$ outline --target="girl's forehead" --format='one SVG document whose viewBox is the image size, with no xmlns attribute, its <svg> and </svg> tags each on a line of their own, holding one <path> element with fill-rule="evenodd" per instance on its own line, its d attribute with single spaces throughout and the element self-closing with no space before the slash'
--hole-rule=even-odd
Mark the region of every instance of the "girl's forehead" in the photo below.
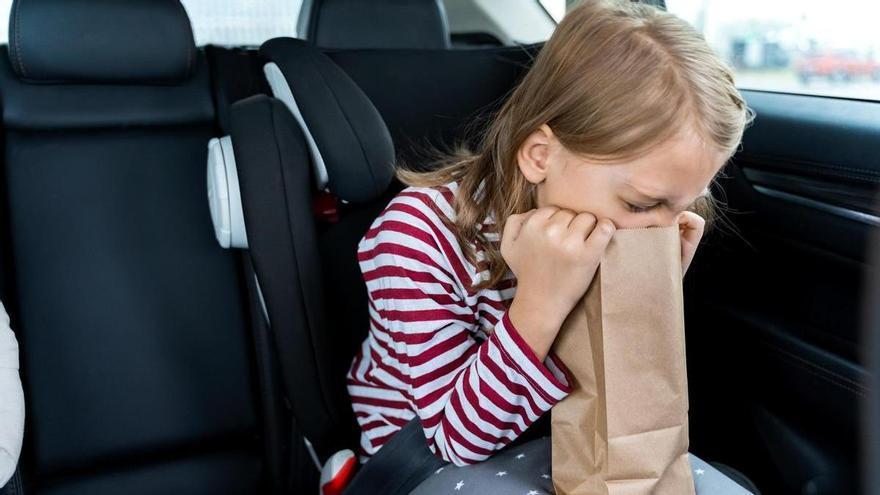
<svg viewBox="0 0 880 495">
<path fill-rule="evenodd" d="M 660 145 L 650 152 L 623 165 L 618 171 L 622 185 L 646 197 L 663 199 L 672 204 L 687 204 L 706 192 L 707 187 L 723 165 L 724 161 L 724 154 L 705 146 L 700 139 L 680 138 Z"/>
<path fill-rule="evenodd" d="M 687 176 L 704 177 L 709 181 L 723 165 L 725 157 L 721 150 L 709 145 L 694 132 L 682 132 L 656 146 L 650 151 L 632 161 L 631 173 L 639 175 L 651 175 L 660 174 L 668 176 Z"/>
<path fill-rule="evenodd" d="M 684 127 L 672 137 L 654 146 L 647 152 L 631 159 L 608 163 L 594 162 L 588 158 L 571 153 L 563 146 L 559 146 L 566 157 L 565 164 L 592 164 L 592 167 L 574 167 L 575 173 L 590 175 L 594 173 L 605 175 L 614 183 L 634 189 L 644 196 L 667 199 L 670 203 L 691 201 L 704 193 L 707 187 L 726 161 L 726 155 L 717 147 L 708 145 L 689 125 Z"/>
</svg>

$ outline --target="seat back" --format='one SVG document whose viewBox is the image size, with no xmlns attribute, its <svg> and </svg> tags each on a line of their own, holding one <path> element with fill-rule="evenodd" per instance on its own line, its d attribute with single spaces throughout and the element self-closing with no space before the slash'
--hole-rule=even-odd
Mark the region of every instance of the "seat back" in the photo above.
<svg viewBox="0 0 880 495">
<path fill-rule="evenodd" d="M 367 48 L 390 49 L 444 49 L 450 47 L 450 34 L 444 6 L 442 0 L 315 0 L 311 5 L 308 27 L 308 39 L 321 48 L 342 49 L 362 49 Z"/>
<path fill-rule="evenodd" d="M 57 494 L 252 493 L 258 491 L 261 469 L 251 359 L 242 287 L 235 256 L 215 245 L 205 196 L 205 144 L 214 129 L 214 109 L 204 54 L 196 49 L 186 15 L 178 0 L 35 0 L 13 3 L 9 50 L 0 53 L 0 85 L 5 152 L 2 174 L 6 189 L 9 236 L 4 239 L 11 263 L 9 308 L 21 345 L 22 370 L 27 400 L 26 476 L 38 473 L 28 492 Z"/>
<path fill-rule="evenodd" d="M 488 119 L 498 109 L 514 86 L 525 74 L 542 45 L 535 44 L 524 46 L 442 50 L 334 50 L 326 52 L 327 56 L 350 77 L 375 105 L 386 123 L 396 148 L 399 160 L 414 168 L 428 167 L 424 151 L 430 146 L 446 147 L 460 141 L 473 148 L 477 146 Z"/>
<path fill-rule="evenodd" d="M 387 200 L 383 196 L 389 189 L 394 156 L 392 142 L 377 111 L 352 81 L 325 56 L 303 41 L 280 38 L 263 46 L 263 55 L 276 59 L 275 72 L 268 71 L 270 83 L 279 95 L 279 76 L 287 92 L 274 99 L 260 94 L 234 104 L 230 112 L 231 138 L 246 228 L 246 239 L 276 341 L 287 392 L 297 422 L 322 459 L 357 439 L 357 428 L 347 398 L 344 376 L 356 345 L 363 337 L 367 313 L 354 248 L 371 220 Z M 339 218 L 331 222 L 316 222 L 313 212 L 314 191 L 329 187 L 338 197 Z M 331 279 L 346 285 L 352 296 L 345 298 L 327 297 Z M 324 253 L 338 249 L 348 253 L 340 265 L 328 265 Z M 351 318 L 360 324 L 352 326 L 338 319 Z M 354 309 L 363 319 L 350 315 L 348 309 Z M 282 73 L 292 74 L 290 85 Z M 343 269 L 345 276 L 333 275 Z"/>
<path fill-rule="evenodd" d="M 529 52 L 522 50 L 364 50 L 324 53 L 302 40 L 279 38 L 265 43 L 260 52 L 274 97 L 259 95 L 234 103 L 229 116 L 236 178 L 224 184 L 239 183 L 245 230 L 246 246 L 253 261 L 282 364 L 285 386 L 296 420 L 322 460 L 340 448 L 356 446 L 359 433 L 345 387 L 345 375 L 369 328 L 367 296 L 357 259 L 357 244 L 377 215 L 401 186 L 390 178 L 395 159 L 391 135 L 410 145 L 424 144 L 424 140 L 461 136 L 470 118 L 480 119 L 497 106 L 528 65 Z M 449 73 L 457 66 L 476 69 L 471 73 L 459 73 L 459 82 Z M 335 215 L 315 214 L 316 200 L 322 209 L 335 209 Z M 425 72 L 405 72 L 408 63 L 423 68 Z M 463 86 L 482 99 L 461 94 Z M 383 90 L 378 82 L 384 75 L 389 85 Z M 362 90 L 359 82 L 365 82 L 371 93 Z M 450 82 L 446 90 L 435 81 Z M 371 65 L 384 73 L 369 73 Z M 345 72 L 334 61 L 344 62 Z"/>
</svg>

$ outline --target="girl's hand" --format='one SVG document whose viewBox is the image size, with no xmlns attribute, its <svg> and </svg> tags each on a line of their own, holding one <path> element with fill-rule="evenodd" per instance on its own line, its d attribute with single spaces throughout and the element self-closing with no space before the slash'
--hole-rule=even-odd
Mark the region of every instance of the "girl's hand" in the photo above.
<svg viewBox="0 0 880 495">
<path fill-rule="evenodd" d="M 517 291 L 509 311 L 510 320 L 541 360 L 545 357 L 563 322 L 575 305 L 586 292 L 595 274 L 603 253 L 615 230 L 613 222 L 607 219 L 598 220 L 590 213 L 577 213 L 551 206 L 509 216 L 502 232 L 501 255 L 517 279 Z"/>
<path fill-rule="evenodd" d="M 696 213 L 689 211 L 683 211 L 677 218 L 681 240 L 682 274 L 683 278 L 692 261 L 704 232 L 705 224 L 705 220 Z"/>
</svg>

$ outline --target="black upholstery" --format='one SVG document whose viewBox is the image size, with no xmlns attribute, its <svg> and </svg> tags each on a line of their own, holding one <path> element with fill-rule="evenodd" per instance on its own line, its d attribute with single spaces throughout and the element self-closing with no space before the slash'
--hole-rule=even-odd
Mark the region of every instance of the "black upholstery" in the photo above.
<svg viewBox="0 0 880 495">
<path fill-rule="evenodd" d="M 380 195 L 355 206 L 344 206 L 339 223 L 317 224 L 312 213 L 312 193 L 311 162 L 305 139 L 292 115 L 280 101 L 263 95 L 257 95 L 236 103 L 231 110 L 231 132 L 237 163 L 251 257 L 260 285 L 279 352 L 287 393 L 298 426 L 312 443 L 322 459 L 357 440 L 357 432 L 343 378 L 357 343 L 365 336 L 366 310 L 364 288 L 360 282 L 354 247 L 379 209 L 388 201 Z M 332 281 L 341 281 L 357 296 L 340 300 Z M 321 262 L 327 259 L 335 260 L 331 252 L 346 253 L 338 265 Z M 352 318 L 351 312 L 358 316 L 356 325 L 348 326 L 340 318 Z"/>
<path fill-rule="evenodd" d="M 330 51 L 326 54 L 351 77 L 378 109 L 389 129 L 400 159 L 415 168 L 424 168 L 424 151 L 428 145 L 443 147 L 461 140 L 474 147 L 481 137 L 487 118 L 499 107 L 510 90 L 525 74 L 541 45 L 528 46 L 463 50 L 362 50 Z"/>
<path fill-rule="evenodd" d="M 385 50 L 331 53 L 336 59 L 345 61 L 353 71 L 346 74 L 313 46 L 291 39 L 276 39 L 266 43 L 260 52 L 266 61 L 274 61 L 284 73 L 304 119 L 323 156 L 330 176 L 330 191 L 351 203 L 338 203 L 339 217 L 335 222 L 316 221 L 312 213 L 313 181 L 312 164 L 305 138 L 293 116 L 278 99 L 259 95 L 233 104 L 229 120 L 238 169 L 250 249 L 278 347 L 287 390 L 296 421 L 323 458 L 340 448 L 356 446 L 359 431 L 354 421 L 344 379 L 352 358 L 367 332 L 368 316 L 366 294 L 356 256 L 357 243 L 400 185 L 389 183 L 393 150 L 384 123 L 365 96 L 349 78 L 350 73 L 378 93 L 382 91 L 378 80 L 389 73 L 367 71 L 368 64 L 383 68 L 408 64 L 424 70 L 419 73 L 389 76 L 380 111 L 392 116 L 403 142 L 407 136 L 460 136 L 465 119 L 490 112 L 526 68 L 532 52 L 517 49 L 512 51 L 468 51 L 447 59 L 445 50 Z M 432 80 L 445 82 L 455 78 L 447 73 L 455 63 L 475 70 L 445 88 L 432 86 Z M 412 112 L 412 102 L 425 103 L 426 112 Z M 469 88 L 469 95 L 461 95 L 463 88 Z"/>
<path fill-rule="evenodd" d="M 276 38 L 263 44 L 260 50 L 262 56 L 278 65 L 287 81 L 293 95 L 328 169 L 331 190 L 341 199 L 354 202 L 368 201 L 386 191 L 392 177 L 394 157 L 394 150 L 388 130 L 374 106 L 347 74 L 322 53 L 303 41 L 290 38 Z"/>
<path fill-rule="evenodd" d="M 10 58 L 14 71 L 20 78 L 31 81 L 74 82 L 176 82 L 186 79 L 196 71 L 196 50 L 190 25 L 186 13 L 178 0 L 30 0 L 14 0 L 10 15 L 9 34 Z"/>
<path fill-rule="evenodd" d="M 872 372 L 869 376 L 867 384 L 869 393 L 861 405 L 862 423 L 866 428 L 863 446 L 864 451 L 862 477 L 866 493 L 880 493 L 880 442 L 880 372 L 880 314 L 880 305 L 875 304 L 880 298 L 880 230 L 875 230 L 869 245 L 867 255 L 872 268 L 866 272 L 866 288 L 863 308 L 863 333 L 866 337 L 867 348 L 864 352 L 866 364 Z M 880 198 L 876 209 L 880 212 Z"/>
<path fill-rule="evenodd" d="M 232 138 L 238 170 L 250 252 L 273 330 L 285 379 L 286 390 L 296 421 L 324 458 L 345 444 L 339 437 L 345 392 L 339 379 L 333 385 L 326 361 L 333 351 L 329 332 L 324 332 L 323 295 L 315 226 L 311 211 L 311 186 L 308 151 L 302 134 L 288 109 L 279 101 L 260 94 L 233 104 L 230 116 Z"/>
<path fill-rule="evenodd" d="M 96 83 L 62 84 L 47 85 L 26 83 L 16 77 L 4 50 L 3 62 L 0 66 L 0 82 L 3 95 L 3 120 L 7 126 L 21 129 L 66 130 L 128 126 L 144 127 L 204 125 L 211 122 L 214 112 L 211 96 L 207 66 L 204 55 L 200 53 L 193 62 L 198 72 L 191 78 L 176 85 L 137 85 L 131 84 L 109 85 Z"/>
<path fill-rule="evenodd" d="M 256 94 L 270 94 L 270 90 L 263 72 L 263 63 L 257 50 L 234 47 L 224 47 L 213 45 L 207 45 L 204 49 L 208 61 L 215 102 L 216 118 L 221 136 L 229 133 L 230 125 L 229 118 L 230 106 L 237 101 Z"/>
<path fill-rule="evenodd" d="M 349 76 L 377 109 L 389 131 L 399 158 L 416 168 L 425 165 L 420 159 L 428 145 L 441 147 L 462 139 L 475 146 L 486 119 L 497 108 L 514 85 L 525 73 L 541 46 L 537 44 L 527 46 L 462 50 L 418 50 L 408 49 L 356 50 L 324 50 L 325 54 Z M 212 66 L 224 65 L 226 69 L 214 75 L 216 84 L 218 80 L 225 85 L 217 102 L 218 120 L 224 124 L 227 103 L 255 94 L 270 94 L 261 73 L 266 59 L 258 53 L 222 47 L 208 46 L 207 51 Z"/>
<path fill-rule="evenodd" d="M 120 495 L 189 494 L 208 495 L 234 493 L 239 494 L 265 493 L 256 488 L 256 476 L 260 471 L 259 459 L 245 452 L 233 450 L 229 452 L 220 452 L 182 458 L 147 466 L 132 465 L 109 473 L 71 479 L 69 482 L 52 484 L 38 492 L 47 495 Z M 28 490 L 25 495 L 32 494 Z"/>
<path fill-rule="evenodd" d="M 29 493 L 73 494 L 150 493 L 203 494 L 260 492 L 262 470 L 251 348 L 247 328 L 242 284 L 234 254 L 222 250 L 215 242 L 205 196 L 206 141 L 213 135 L 214 115 L 204 54 L 195 51 L 186 18 L 176 1 L 95 2 L 35 0 L 15 3 L 12 43 L 22 40 L 14 55 L 0 50 L 0 89 L 2 93 L 5 149 L 2 173 L 6 200 L 2 207 L 10 231 L 1 238 L 13 266 L 3 271 L 15 296 L 9 308 L 21 343 L 22 372 L 29 411 L 23 470 Z M 43 84 L 33 79 L 67 80 L 76 84 Z M 26 80 L 16 76 L 24 60 Z"/>
<path fill-rule="evenodd" d="M 450 34 L 442 0 L 315 0 L 309 27 L 309 39 L 319 46 L 325 48 L 348 49 L 372 48 L 389 49 L 400 48 L 433 49 L 450 48 Z"/>
</svg>

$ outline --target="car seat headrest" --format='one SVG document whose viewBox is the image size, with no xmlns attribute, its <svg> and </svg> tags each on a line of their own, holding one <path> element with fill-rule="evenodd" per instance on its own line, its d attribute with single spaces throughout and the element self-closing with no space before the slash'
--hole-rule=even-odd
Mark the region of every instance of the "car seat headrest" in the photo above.
<svg viewBox="0 0 880 495">
<path fill-rule="evenodd" d="M 178 0 L 15 0 L 11 8 L 9 28 L 9 58 L 16 75 L 25 80 L 55 82 L 127 83 L 176 82 L 186 79 L 195 71 L 197 52 L 188 16 Z"/>
<path fill-rule="evenodd" d="M 310 23 L 309 39 L 321 48 L 348 49 L 397 49 L 401 48 L 424 49 L 444 49 L 450 47 L 450 35 L 445 11 L 441 0 L 320 0 L 313 7 L 313 16 Z"/>
<path fill-rule="evenodd" d="M 308 143 L 314 167 L 314 176 L 318 189 L 327 188 L 340 199 L 350 202 L 367 202 L 385 193 L 393 177 L 395 152 L 389 131 L 375 106 L 347 74 L 325 55 L 313 46 L 301 40 L 289 38 L 275 38 L 263 44 L 259 52 L 268 62 L 264 70 L 274 96 L 285 104 L 299 123 Z"/>
</svg>

